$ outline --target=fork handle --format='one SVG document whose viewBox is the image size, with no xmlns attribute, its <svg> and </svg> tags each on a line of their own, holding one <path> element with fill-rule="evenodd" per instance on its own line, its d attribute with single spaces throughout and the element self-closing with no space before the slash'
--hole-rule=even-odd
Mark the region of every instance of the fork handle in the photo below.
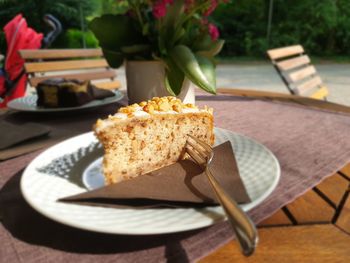
<svg viewBox="0 0 350 263">
<path fill-rule="evenodd" d="M 258 234 L 255 226 L 253 222 L 237 203 L 231 198 L 221 186 L 220 184 L 213 175 L 208 167 L 206 167 L 205 171 L 217 197 L 220 203 L 224 209 L 226 213 L 228 219 L 232 227 L 239 242 L 242 251 L 245 256 L 249 256 L 253 254 L 255 250 L 258 240 Z"/>
</svg>

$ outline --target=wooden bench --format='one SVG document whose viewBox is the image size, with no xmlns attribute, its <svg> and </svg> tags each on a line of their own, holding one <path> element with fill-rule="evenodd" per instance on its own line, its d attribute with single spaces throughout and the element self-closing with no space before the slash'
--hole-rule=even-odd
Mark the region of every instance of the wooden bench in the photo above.
<svg viewBox="0 0 350 263">
<path fill-rule="evenodd" d="M 272 49 L 267 51 L 267 54 L 274 66 L 276 70 L 280 76 L 290 92 L 292 94 L 303 96 L 310 97 L 317 99 L 326 99 L 328 94 L 328 90 L 322 81 L 315 68 L 311 63 L 309 56 L 305 54 L 304 48 L 300 45 L 296 45 L 287 47 Z"/>
<path fill-rule="evenodd" d="M 114 78 L 116 78 L 116 71 L 109 67 L 108 63 L 103 57 L 102 49 L 48 49 L 44 50 L 19 50 L 20 55 L 25 61 L 24 67 L 25 71 L 28 75 L 29 84 L 33 87 L 37 87 L 38 83 L 46 79 L 53 78 L 58 78 L 77 79 L 82 81 L 89 80 L 97 87 L 107 89 L 118 89 L 120 86 L 120 82 Z"/>
</svg>

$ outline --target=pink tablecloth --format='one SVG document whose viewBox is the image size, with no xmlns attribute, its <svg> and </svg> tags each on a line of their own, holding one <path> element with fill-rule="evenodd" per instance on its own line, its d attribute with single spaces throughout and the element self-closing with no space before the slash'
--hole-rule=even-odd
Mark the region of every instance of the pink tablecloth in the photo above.
<svg viewBox="0 0 350 263">
<path fill-rule="evenodd" d="M 40 151 L 29 154 L 0 163 L 0 217 L 2 223 L 0 227 L 0 258 L 2 262 L 155 262 L 180 262 L 193 261 L 208 254 L 232 238 L 230 227 L 227 223 L 220 223 L 205 229 L 173 234 L 149 236 L 129 236 L 101 234 L 79 230 L 49 220 L 32 209 L 24 200 L 19 191 L 19 183 L 22 170 Z M 282 170 L 281 179 L 276 189 L 268 199 L 249 213 L 256 223 L 271 215 L 277 210 L 344 166 L 350 161 L 350 117 L 338 114 L 318 111 L 299 106 L 226 96 L 197 96 L 198 104 L 212 106 L 215 110 L 215 125 L 253 138 L 269 147 L 279 160 Z M 90 114 L 86 113 L 82 116 L 66 116 L 57 122 L 47 117 L 25 116 L 31 120 L 53 125 L 59 125 L 83 132 L 88 131 L 95 118 L 115 111 L 115 105 Z M 11 118 L 24 118 L 22 114 Z"/>
</svg>

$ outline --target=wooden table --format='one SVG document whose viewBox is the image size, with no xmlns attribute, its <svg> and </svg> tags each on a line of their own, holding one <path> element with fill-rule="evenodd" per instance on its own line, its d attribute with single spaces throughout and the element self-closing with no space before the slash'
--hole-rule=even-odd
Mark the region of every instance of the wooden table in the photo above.
<svg viewBox="0 0 350 263">
<path fill-rule="evenodd" d="M 302 195 L 291 203 L 279 210 L 273 215 L 259 224 L 259 230 L 260 241 L 255 254 L 248 258 L 243 257 L 240 252 L 236 241 L 232 241 L 201 260 L 200 262 L 350 262 L 350 252 L 349 248 L 350 242 L 350 199 L 349 195 L 350 177 L 350 164 L 339 172 L 323 181 L 315 188 Z M 322 106 L 322 102 L 318 102 L 305 100 L 301 100 L 299 104 L 308 103 L 313 103 L 315 107 Z M 277 99 L 287 100 L 291 99 L 288 94 Z M 74 253 L 63 252 L 61 253 L 67 257 Z M 42 249 L 47 251 L 47 247 L 42 246 L 34 250 Z M 85 258 L 92 257 L 96 255 L 85 255 Z M 246 94 L 252 96 L 260 96 L 259 94 Z M 75 233 L 82 233 L 77 230 L 71 229 Z M 65 227 L 57 224 L 58 229 Z M 58 250 L 52 250 L 62 256 Z M 92 235 L 94 234 L 83 232 L 87 235 Z M 237 89 L 235 95 L 239 95 Z M 349 110 L 350 108 L 345 108 L 344 111 Z M 29 244 L 34 247 L 37 244 Z M 46 220 L 43 216 L 41 220 Z M 76 253 L 78 257 L 81 254 Z"/>
<path fill-rule="evenodd" d="M 200 261 L 201 263 L 218 262 L 268 262 L 350 262 L 350 199 L 349 195 L 350 191 L 350 165 L 348 165 L 340 171 L 322 182 L 317 186 L 278 211 L 274 215 L 260 223 L 258 228 L 260 239 L 258 247 L 255 254 L 248 258 L 241 255 L 236 241 L 232 241 Z"/>
<path fill-rule="evenodd" d="M 350 164 L 337 173 L 321 182 L 318 186 L 307 192 L 288 205 L 282 208 L 269 218 L 260 223 L 258 227 L 260 240 L 256 251 L 254 255 L 248 258 L 239 253 L 239 248 L 238 243 L 234 240 L 214 252 L 200 261 L 201 263 L 218 262 L 252 262 L 256 263 L 263 262 L 350 262 Z M 246 93 L 246 91 L 239 91 L 234 93 L 230 90 L 223 90 L 223 92 L 237 95 Z M 249 93 L 248 91 L 248 95 L 259 95 L 259 92 Z"/>
</svg>

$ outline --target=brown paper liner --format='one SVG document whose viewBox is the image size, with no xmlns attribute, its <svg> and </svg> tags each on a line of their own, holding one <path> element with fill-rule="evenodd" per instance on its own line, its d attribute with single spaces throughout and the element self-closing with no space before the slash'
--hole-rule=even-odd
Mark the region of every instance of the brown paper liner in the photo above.
<svg viewBox="0 0 350 263">
<path fill-rule="evenodd" d="M 63 198 L 58 201 L 87 205 L 124 208 L 140 208 L 181 207 L 200 207 L 214 205 L 218 204 L 217 200 L 206 175 L 199 166 L 191 160 L 183 160 L 174 164 L 135 178 L 80 194 Z M 210 168 L 213 174 L 230 196 L 239 203 L 244 203 L 251 202 L 239 174 L 232 147 L 230 142 L 226 142 L 218 146 L 214 147 L 214 156 Z"/>
</svg>

